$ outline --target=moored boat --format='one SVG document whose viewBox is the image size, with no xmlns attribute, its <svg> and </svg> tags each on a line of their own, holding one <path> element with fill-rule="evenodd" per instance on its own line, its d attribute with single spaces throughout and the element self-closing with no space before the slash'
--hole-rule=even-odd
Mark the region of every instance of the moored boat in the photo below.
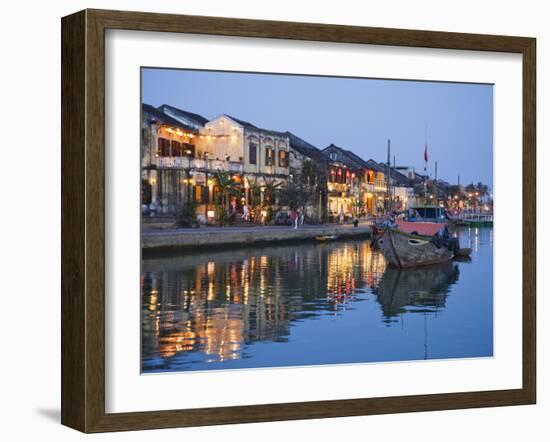
<svg viewBox="0 0 550 442">
<path fill-rule="evenodd" d="M 329 241 L 334 240 L 338 238 L 336 235 L 319 235 L 315 237 L 315 240 L 323 242 L 325 241 Z"/>
<path fill-rule="evenodd" d="M 402 268 L 407 268 L 450 261 L 459 249 L 458 240 L 450 237 L 446 223 L 416 222 L 398 221 L 394 226 L 386 227 L 376 243 L 390 264 Z"/>
<path fill-rule="evenodd" d="M 474 227 L 485 226 L 493 226 L 493 215 L 490 213 L 477 213 L 473 212 L 471 213 L 466 213 L 461 216 L 460 221 L 465 225 Z"/>
</svg>

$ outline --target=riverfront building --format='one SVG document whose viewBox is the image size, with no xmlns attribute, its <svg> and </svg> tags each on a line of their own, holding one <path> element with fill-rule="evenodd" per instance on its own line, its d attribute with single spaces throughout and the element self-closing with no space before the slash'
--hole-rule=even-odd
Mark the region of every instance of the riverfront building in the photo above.
<svg viewBox="0 0 550 442">
<path fill-rule="evenodd" d="M 144 213 L 159 217 L 175 217 L 189 201 L 195 204 L 196 216 L 198 223 L 215 223 L 222 193 L 227 195 L 219 181 L 221 173 L 230 180 L 232 187 L 227 200 L 237 222 L 247 212 L 259 208 L 257 213 L 250 213 L 249 219 L 258 221 L 270 207 L 277 206 L 277 190 L 293 184 L 299 185 L 309 198 L 300 207 L 309 219 L 316 222 L 329 220 L 336 221 L 343 213 L 347 219 L 357 216 L 380 215 L 397 206 L 392 202 L 399 201 L 399 208 L 405 207 L 411 179 L 394 169 L 388 176 L 389 167 L 371 159 L 365 160 L 350 150 L 332 144 L 322 150 L 292 133 L 263 128 L 228 114 L 222 114 L 212 119 L 165 104 L 156 108 L 142 103 L 142 132 L 141 155 L 142 177 L 142 202 Z"/>
<path fill-rule="evenodd" d="M 350 150 L 331 144 L 322 151 L 332 162 L 328 175 L 329 211 L 336 216 L 342 212 L 347 216 L 366 214 L 371 215 L 377 215 L 384 212 L 384 202 L 388 194 L 388 185 L 384 170 L 379 164 L 372 160 L 365 161 Z"/>
<path fill-rule="evenodd" d="M 141 195 L 142 203 L 152 209 L 155 214 L 175 213 L 176 209 L 183 201 L 188 199 L 194 190 L 189 185 L 189 167 L 184 168 L 195 155 L 195 144 L 198 133 L 196 124 L 187 124 L 147 104 L 142 104 L 141 136 L 141 156 L 142 178 Z"/>
<path fill-rule="evenodd" d="M 210 222 L 215 217 L 214 204 L 220 191 L 216 176 L 221 172 L 229 174 L 240 189 L 241 195 L 232 195 L 230 203 L 237 213 L 242 213 L 244 205 L 253 205 L 254 189 L 258 189 L 258 203 L 263 204 L 273 197 L 265 190 L 287 183 L 290 175 L 290 134 L 261 128 L 243 120 L 225 114 L 209 120 L 199 115 L 166 105 L 157 108 L 143 103 L 142 108 L 142 203 L 156 215 L 175 215 L 183 202 L 194 201 L 198 203 L 197 216 L 200 222 Z"/>
<path fill-rule="evenodd" d="M 235 181 L 241 185 L 242 194 L 240 198 L 234 196 L 232 202 L 238 212 L 242 212 L 242 205 L 253 205 L 253 192 L 251 188 L 257 186 L 261 189 L 259 197 L 261 205 L 270 196 L 266 195 L 265 189 L 268 185 L 279 186 L 287 182 L 289 175 L 289 138 L 286 133 L 260 128 L 246 121 L 225 114 L 208 121 L 199 131 L 199 136 L 197 142 L 197 157 L 205 169 L 205 174 L 215 175 L 219 170 L 231 173 Z M 207 176 L 202 181 L 208 182 Z"/>
<path fill-rule="evenodd" d="M 303 177 L 304 184 L 312 196 L 310 202 L 305 208 L 306 215 L 311 219 L 323 221 L 328 219 L 328 192 L 327 179 L 329 168 L 331 161 L 315 146 L 294 134 L 290 132 L 286 132 L 289 137 L 290 146 L 289 155 L 290 159 L 289 164 L 290 175 L 288 179 L 293 180 L 300 176 Z M 308 173 L 303 173 L 309 169 Z"/>
</svg>

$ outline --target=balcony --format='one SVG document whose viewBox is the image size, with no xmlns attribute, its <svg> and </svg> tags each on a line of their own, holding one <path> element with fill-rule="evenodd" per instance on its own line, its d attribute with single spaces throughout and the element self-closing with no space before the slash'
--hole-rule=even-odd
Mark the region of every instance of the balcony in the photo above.
<svg viewBox="0 0 550 442">
<path fill-rule="evenodd" d="M 157 160 L 157 167 L 160 169 L 197 169 L 215 172 L 215 171 L 240 172 L 244 171 L 242 162 L 210 159 L 198 159 L 187 157 L 159 157 Z"/>
<path fill-rule="evenodd" d="M 186 157 L 158 157 L 157 160 L 157 168 L 162 169 L 168 168 L 172 169 L 185 169 L 189 168 L 190 158 Z"/>
<path fill-rule="evenodd" d="M 386 192 L 387 190 L 387 183 L 384 181 L 380 181 L 376 180 L 376 181 L 366 183 L 366 191 L 369 192 Z"/>
<path fill-rule="evenodd" d="M 348 184 L 340 183 L 333 183 L 329 182 L 327 187 L 328 187 L 329 194 L 330 193 L 335 193 L 342 194 L 344 193 L 349 195 L 350 187 Z"/>
</svg>

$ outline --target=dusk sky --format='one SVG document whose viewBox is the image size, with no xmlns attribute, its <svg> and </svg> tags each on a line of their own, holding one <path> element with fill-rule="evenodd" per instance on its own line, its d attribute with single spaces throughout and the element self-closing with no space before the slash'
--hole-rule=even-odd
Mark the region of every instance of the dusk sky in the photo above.
<svg viewBox="0 0 550 442">
<path fill-rule="evenodd" d="M 290 131 L 321 149 L 332 143 L 352 151 L 366 160 L 387 161 L 387 140 L 391 138 L 391 152 L 396 158 L 396 166 L 414 166 L 418 173 L 423 173 L 426 131 L 429 157 L 428 172 L 434 175 L 434 162 L 438 161 L 438 177 L 456 185 L 458 174 L 462 184 L 481 181 L 492 187 L 493 171 L 493 87 L 489 85 L 303 76 L 154 69 L 142 69 L 142 102 L 156 106 L 167 104 L 211 118 L 225 113 L 247 121 L 259 127 L 280 131 Z"/>
</svg>

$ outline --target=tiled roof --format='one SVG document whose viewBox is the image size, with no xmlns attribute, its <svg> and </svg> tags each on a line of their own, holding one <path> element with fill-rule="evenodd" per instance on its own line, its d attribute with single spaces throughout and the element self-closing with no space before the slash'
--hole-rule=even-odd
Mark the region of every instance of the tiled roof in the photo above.
<svg viewBox="0 0 550 442">
<path fill-rule="evenodd" d="M 377 162 L 372 159 L 366 160 L 367 168 L 375 171 L 380 172 L 386 173 L 386 167 L 379 165 L 381 164 Z"/>
<path fill-rule="evenodd" d="M 308 157 L 318 162 L 323 163 L 328 163 L 329 159 L 315 146 L 294 134 L 288 131 L 285 133 L 288 135 L 291 148 Z"/>
<path fill-rule="evenodd" d="M 160 122 L 171 126 L 181 128 L 187 131 L 195 133 L 197 132 L 196 129 L 190 127 L 184 124 L 170 116 L 164 113 L 158 109 L 151 105 L 142 102 L 142 113 L 147 113 Z"/>
<path fill-rule="evenodd" d="M 408 177 L 397 170 L 391 167 L 390 168 L 390 178 L 396 182 L 400 185 L 404 185 L 404 186 L 409 184 L 409 180 Z M 382 168 L 385 173 L 387 173 L 387 165 L 383 163 L 378 163 L 378 165 Z"/>
<path fill-rule="evenodd" d="M 267 133 L 272 135 L 285 137 L 288 136 L 288 132 L 282 132 L 269 129 L 262 128 L 255 125 L 247 121 L 240 119 L 228 114 L 223 114 L 227 117 L 246 128 L 253 130 L 255 130 Z"/>
<path fill-rule="evenodd" d="M 164 113 L 164 108 L 170 109 L 171 110 L 177 113 L 179 113 L 188 118 L 195 121 L 201 125 L 202 125 L 206 124 L 209 120 L 203 116 L 202 115 L 186 111 L 171 105 L 165 104 L 164 104 L 156 108 L 160 111 Z"/>
<path fill-rule="evenodd" d="M 235 117 L 228 114 L 225 114 L 226 116 L 243 126 L 255 129 L 259 129 L 258 127 L 247 121 L 239 119 Z"/>
<path fill-rule="evenodd" d="M 344 158 L 343 162 L 352 167 L 358 167 L 375 170 L 376 171 L 384 172 L 385 168 L 381 167 L 377 162 L 371 159 L 366 161 L 358 155 L 352 151 L 332 144 L 323 149 L 323 153 L 327 156 L 327 151 L 331 149 L 335 149 L 341 152 L 341 153 Z M 347 159 L 347 161 L 344 160 Z"/>
<path fill-rule="evenodd" d="M 343 149 L 345 152 L 347 154 L 353 159 L 362 167 L 368 167 L 367 164 L 368 163 L 356 154 L 350 150 Z"/>
</svg>

